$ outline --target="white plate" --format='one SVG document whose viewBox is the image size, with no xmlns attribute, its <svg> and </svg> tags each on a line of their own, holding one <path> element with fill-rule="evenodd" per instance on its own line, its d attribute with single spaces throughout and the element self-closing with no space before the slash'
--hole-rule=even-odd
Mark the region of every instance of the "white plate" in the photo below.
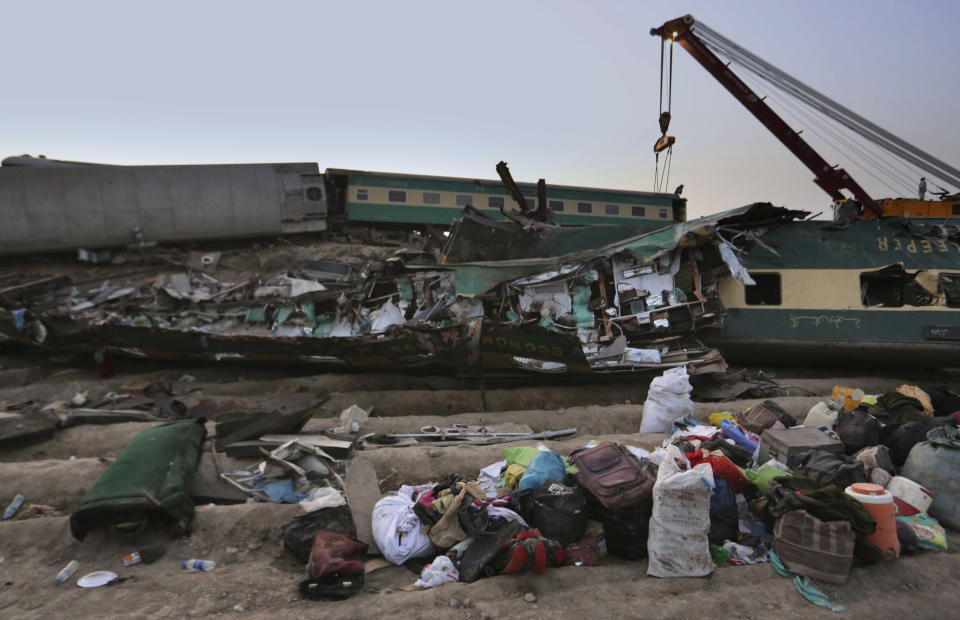
<svg viewBox="0 0 960 620">
<path fill-rule="evenodd" d="M 77 580 L 76 584 L 77 586 L 86 588 L 102 586 L 119 577 L 116 573 L 109 571 L 96 571 L 87 574 Z"/>
</svg>

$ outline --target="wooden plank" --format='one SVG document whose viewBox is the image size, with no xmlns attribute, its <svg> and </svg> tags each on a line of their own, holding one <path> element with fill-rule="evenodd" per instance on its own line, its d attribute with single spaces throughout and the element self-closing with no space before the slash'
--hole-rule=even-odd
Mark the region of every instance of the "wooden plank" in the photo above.
<svg viewBox="0 0 960 620">
<path fill-rule="evenodd" d="M 273 434 L 260 437 L 260 441 L 281 444 L 294 440 L 307 444 L 319 447 L 325 450 L 332 450 L 336 451 L 349 452 L 353 444 L 352 442 L 342 440 L 332 439 L 324 435 L 314 434 L 310 435 L 306 434 Z M 331 457 L 335 455 L 331 451 Z"/>
<path fill-rule="evenodd" d="M 369 460 L 362 458 L 349 461 L 346 466 L 345 477 L 345 496 L 353 517 L 358 539 L 368 544 L 368 554 L 381 554 L 374 539 L 372 529 L 372 515 L 375 503 L 381 498 L 381 492 L 373 463 Z"/>
</svg>

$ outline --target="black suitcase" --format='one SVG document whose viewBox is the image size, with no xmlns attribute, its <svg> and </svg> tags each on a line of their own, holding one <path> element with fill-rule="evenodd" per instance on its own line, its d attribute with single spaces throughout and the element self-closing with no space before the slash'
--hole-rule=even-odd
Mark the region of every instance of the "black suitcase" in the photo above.
<svg viewBox="0 0 960 620">
<path fill-rule="evenodd" d="M 651 496 L 624 510 L 612 511 L 601 504 L 592 494 L 584 490 L 587 516 L 592 520 L 600 522 L 604 529 L 604 536 L 607 554 L 627 560 L 639 560 L 647 557 L 647 542 L 653 501 Z"/>
</svg>

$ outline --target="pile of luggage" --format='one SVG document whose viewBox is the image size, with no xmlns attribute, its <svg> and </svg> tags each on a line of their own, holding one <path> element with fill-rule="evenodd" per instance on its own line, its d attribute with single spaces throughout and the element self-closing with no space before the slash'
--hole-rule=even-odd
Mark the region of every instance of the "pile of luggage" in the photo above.
<svg viewBox="0 0 960 620">
<path fill-rule="evenodd" d="M 881 562 L 923 549 L 946 549 L 946 537 L 941 524 L 960 529 L 960 488 L 947 473 L 960 463 L 960 441 L 954 417 L 923 414 L 924 403 L 914 395 L 893 392 L 857 401 L 831 399 L 815 406 L 801 424 L 771 400 L 739 412 L 718 412 L 704 425 L 684 417 L 674 421 L 668 438 L 652 453 L 626 445 L 593 442 L 569 454 L 559 454 L 543 447 L 503 448 L 505 458 L 466 480 L 455 474 L 437 484 L 404 487 L 382 498 L 373 512 L 374 535 L 384 557 L 397 564 L 423 566 L 420 587 L 525 571 L 542 572 L 559 565 L 597 566 L 608 555 L 630 560 L 648 559 L 647 575 L 662 577 L 704 576 L 723 565 L 772 561 L 787 572 L 843 584 L 854 562 Z"/>
</svg>

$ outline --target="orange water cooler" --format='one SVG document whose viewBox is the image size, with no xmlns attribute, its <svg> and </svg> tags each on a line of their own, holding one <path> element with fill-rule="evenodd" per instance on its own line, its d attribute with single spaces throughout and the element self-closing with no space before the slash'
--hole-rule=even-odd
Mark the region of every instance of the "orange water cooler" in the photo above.
<svg viewBox="0 0 960 620">
<path fill-rule="evenodd" d="M 892 494 L 880 485 L 869 483 L 856 483 L 845 488 L 845 493 L 860 502 L 877 523 L 876 531 L 865 539 L 886 553 L 887 559 L 893 560 L 899 557 L 900 547 L 897 535 L 896 520 L 897 508 Z"/>
</svg>

